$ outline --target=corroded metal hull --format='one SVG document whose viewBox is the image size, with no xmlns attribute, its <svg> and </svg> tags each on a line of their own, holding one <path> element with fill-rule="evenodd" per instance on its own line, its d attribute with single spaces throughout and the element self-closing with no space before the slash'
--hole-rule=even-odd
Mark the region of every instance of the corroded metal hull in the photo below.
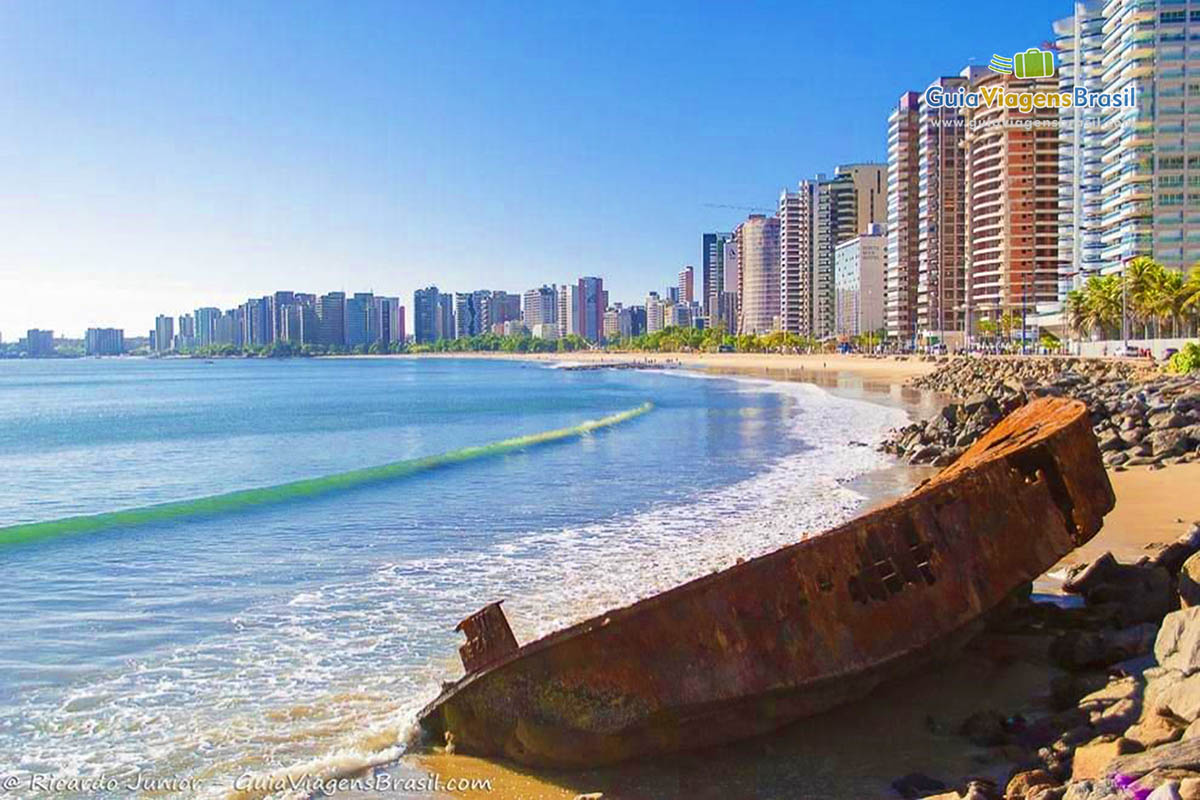
<svg viewBox="0 0 1200 800">
<path fill-rule="evenodd" d="M 948 468 L 904 498 L 838 528 L 597 617 L 517 648 L 498 605 L 489 606 L 460 625 L 469 638 L 462 652 L 468 673 L 420 713 L 421 726 L 438 743 L 450 732 L 458 751 L 507 758 L 532 766 L 587 767 L 643 755 L 716 744 L 764 732 L 861 696 L 883 681 L 917 668 L 975 633 L 984 614 L 1096 533 L 1115 501 L 1083 404 L 1046 397 L 1013 412 Z"/>
</svg>

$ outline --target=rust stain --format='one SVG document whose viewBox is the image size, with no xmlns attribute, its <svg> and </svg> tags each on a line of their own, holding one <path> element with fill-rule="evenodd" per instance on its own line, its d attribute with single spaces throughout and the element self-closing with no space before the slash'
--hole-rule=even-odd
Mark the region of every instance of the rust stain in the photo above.
<svg viewBox="0 0 1200 800">
<path fill-rule="evenodd" d="M 467 673 L 420 713 L 421 726 L 436 742 L 453 733 L 458 751 L 506 758 L 535 766 L 584 767 L 660 752 L 711 745 L 767 731 L 863 695 L 881 681 L 911 671 L 973 635 L 982 615 L 1096 533 L 1115 500 L 1082 402 L 1045 397 L 1015 411 L 942 472 L 904 498 L 838 528 L 597 617 L 518 648 L 497 602 L 460 623 L 469 640 L 460 650 Z"/>
</svg>

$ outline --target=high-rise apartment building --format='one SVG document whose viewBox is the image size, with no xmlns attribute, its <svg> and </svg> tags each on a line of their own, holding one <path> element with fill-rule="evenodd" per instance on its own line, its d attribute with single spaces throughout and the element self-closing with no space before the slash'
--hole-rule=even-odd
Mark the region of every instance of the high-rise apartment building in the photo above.
<svg viewBox="0 0 1200 800">
<path fill-rule="evenodd" d="M 737 245 L 739 284 L 738 290 L 740 306 L 738 333 L 764 333 L 778 328 L 780 303 L 779 296 L 779 218 L 752 213 L 748 219 L 738 226 L 734 234 Z"/>
<path fill-rule="evenodd" d="M 783 191 L 780 195 L 778 208 L 780 265 L 780 326 L 783 331 L 807 336 L 812 333 L 813 227 L 815 221 L 814 184 L 809 181 L 800 181 L 796 192 Z"/>
<path fill-rule="evenodd" d="M 276 291 L 269 298 L 269 310 L 271 321 L 273 340 L 288 339 L 282 334 L 285 326 L 285 320 L 290 310 L 294 308 L 296 303 L 296 294 L 291 291 Z"/>
<path fill-rule="evenodd" d="M 603 333 L 603 317 L 608 305 L 608 296 L 603 287 L 603 280 L 598 277 L 581 277 L 577 282 L 576 309 L 576 333 L 588 341 L 599 342 Z"/>
<path fill-rule="evenodd" d="M 1059 197 L 1061 209 L 1058 228 L 1060 256 L 1059 299 L 1064 299 L 1068 291 L 1081 285 L 1090 277 L 1100 273 L 1102 266 L 1102 174 L 1104 150 L 1100 128 L 1104 115 L 1102 111 L 1074 105 L 1059 110 Z M 1091 91 L 1103 90 L 1104 0 L 1075 1 L 1073 16 L 1053 22 L 1058 63 L 1057 70 L 1060 91 L 1068 92 L 1079 86 Z"/>
<path fill-rule="evenodd" d="M 524 297 L 523 320 L 526 326 L 532 330 L 533 326 L 556 323 L 558 318 L 558 293 L 556 287 L 544 285 L 539 288 L 526 291 Z"/>
<path fill-rule="evenodd" d="M 721 294 L 728 289 L 725 279 L 726 267 L 726 256 L 731 250 L 732 233 L 715 232 L 702 234 L 701 273 L 701 295 L 698 299 L 704 304 L 704 313 L 711 319 L 716 319 L 718 315 L 717 306 Z"/>
<path fill-rule="evenodd" d="M 1031 109 L 1028 113 L 997 104 L 966 109 L 965 161 L 965 191 L 966 317 L 967 331 L 979 319 L 999 320 L 1006 312 L 1032 313 L 1038 303 L 1054 303 L 1058 297 L 1060 270 L 1059 231 L 1059 165 L 1058 108 Z M 1001 86 L 1015 92 L 1058 91 L 1055 78 L 1019 79 L 993 72 L 978 79 L 974 84 L 981 92 Z"/>
<path fill-rule="evenodd" d="M 436 333 L 437 327 L 438 305 L 437 298 L 439 293 L 436 285 L 423 289 L 419 289 L 414 292 L 413 305 L 413 317 L 414 339 L 417 344 L 426 344 L 434 342 L 438 338 Z"/>
<path fill-rule="evenodd" d="M 884 325 L 884 294 L 886 239 L 882 225 L 872 223 L 866 232 L 839 245 L 835 252 L 835 333 L 842 337 L 853 337 L 878 331 Z"/>
<path fill-rule="evenodd" d="M 666 324 L 666 310 L 667 306 L 666 302 L 661 299 L 657 292 L 651 292 L 647 295 L 645 304 L 646 318 L 646 333 L 653 333 L 662 330 Z"/>
<path fill-rule="evenodd" d="M 521 296 L 501 290 L 495 290 L 490 293 L 490 301 L 488 307 L 488 319 L 491 329 L 495 330 L 499 326 L 509 322 L 521 322 Z"/>
<path fill-rule="evenodd" d="M 794 192 L 782 191 L 779 201 L 780 246 L 780 326 L 784 331 L 823 338 L 833 334 L 835 326 L 834 298 L 835 294 L 834 254 L 837 245 L 857 236 L 873 224 L 883 225 L 886 221 L 887 165 L 864 163 L 839 166 L 831 179 L 819 174 L 814 181 L 801 181 Z"/>
<path fill-rule="evenodd" d="M 836 246 L 864 232 L 873 224 L 885 225 L 887 215 L 886 164 L 864 163 L 838 166 L 832 179 L 816 181 L 815 219 L 812 241 L 813 252 L 812 295 L 812 335 L 821 338 L 832 336 L 835 326 L 834 302 L 835 294 L 834 258 Z"/>
<path fill-rule="evenodd" d="M 242 306 L 242 344 L 246 347 L 256 346 L 260 347 L 268 345 L 273 341 L 274 329 L 271 313 L 271 300 L 268 296 L 261 298 L 250 298 Z"/>
<path fill-rule="evenodd" d="M 374 341 L 370 335 L 370 327 L 369 323 L 375 299 L 373 293 L 356 293 L 345 300 L 344 309 L 344 333 L 346 346 L 353 348 L 363 348 Z"/>
<path fill-rule="evenodd" d="M 678 281 L 679 301 L 685 304 L 689 305 L 695 300 L 694 283 L 694 267 L 689 265 L 682 268 L 678 274 Z"/>
<path fill-rule="evenodd" d="M 1070 136 L 1064 135 L 1061 146 L 1073 159 L 1064 165 L 1063 216 L 1072 226 L 1060 240 L 1071 256 L 1061 288 L 1076 285 L 1101 270 L 1116 271 L 1133 258 L 1144 254 L 1167 266 L 1183 270 L 1200 259 L 1200 82 L 1200 50 L 1193 42 L 1200 34 L 1200 9 L 1176 0 L 1110 0 L 1101 4 L 1076 3 L 1074 16 L 1054 24 L 1062 53 L 1062 80 L 1118 96 L 1130 89 L 1136 94 L 1136 106 L 1115 106 L 1071 118 Z"/>
<path fill-rule="evenodd" d="M 909 346 L 913 343 L 917 328 L 919 190 L 919 94 L 913 90 L 903 94 L 888 120 L 888 163 L 887 242 L 885 280 L 885 330 L 888 337 Z"/>
<path fill-rule="evenodd" d="M 918 178 L 917 337 L 927 343 L 953 343 L 961 341 L 966 303 L 966 209 L 965 200 L 966 156 L 964 147 L 965 121 L 961 108 L 936 107 L 927 102 L 923 93 L 918 106 Z M 939 78 L 932 85 L 948 93 L 970 88 L 982 75 L 992 74 L 982 67 L 970 66 L 959 75 Z"/>
<path fill-rule="evenodd" d="M 89 356 L 113 356 L 123 354 L 125 350 L 123 329 L 105 328 L 88 328 L 85 334 L 85 353 Z"/>
<path fill-rule="evenodd" d="M 344 292 L 331 292 L 316 298 L 315 314 L 318 327 L 317 343 L 327 346 L 338 347 L 346 345 L 346 296 Z"/>
<path fill-rule="evenodd" d="M 372 298 L 368 312 L 367 329 L 367 339 L 370 344 L 379 343 L 389 345 L 403 343 L 405 339 L 404 322 L 404 309 L 397 297 L 376 296 Z"/>
<path fill-rule="evenodd" d="M 208 347 L 217 343 L 217 334 L 218 324 L 221 318 L 221 310 L 214 307 L 197 308 L 194 313 L 196 344 L 200 347 Z"/>
<path fill-rule="evenodd" d="M 25 348 L 27 356 L 33 358 L 43 358 L 53 356 L 55 352 L 53 341 L 53 330 L 31 329 L 27 331 L 25 342 Z"/>
<path fill-rule="evenodd" d="M 158 315 L 155 320 L 153 348 L 156 352 L 163 353 L 171 351 L 174 345 L 174 319 L 168 315 Z"/>
<path fill-rule="evenodd" d="M 477 317 L 474 294 L 457 292 L 454 295 L 454 334 L 456 338 L 465 338 L 474 335 L 478 332 L 477 325 Z"/>
</svg>

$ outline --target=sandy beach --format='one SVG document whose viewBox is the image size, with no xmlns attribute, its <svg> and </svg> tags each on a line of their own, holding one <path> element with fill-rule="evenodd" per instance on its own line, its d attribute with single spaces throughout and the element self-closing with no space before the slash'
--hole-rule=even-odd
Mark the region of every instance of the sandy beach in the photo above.
<svg viewBox="0 0 1200 800">
<path fill-rule="evenodd" d="M 998 709 L 1007 714 L 1037 710 L 1057 669 L 1048 660 L 1044 638 L 983 635 L 966 648 L 918 676 L 882 686 L 866 698 L 768 735 L 719 748 L 602 769 L 564 773 L 532 770 L 463 755 L 425 754 L 408 758 L 406 766 L 443 776 L 489 778 L 494 790 L 475 797 L 568 798 L 599 791 L 606 798 L 817 798 L 839 800 L 895 797 L 890 782 L 914 771 L 956 780 L 968 774 L 1004 779 L 1009 766 L 986 749 L 972 746 L 955 732 L 962 720 L 980 709 Z M 730 354 L 666 355 L 580 353 L 530 356 L 505 354 L 485 357 L 578 362 L 646 361 L 708 371 L 811 382 L 831 390 L 904 405 L 914 414 L 937 406 L 936 400 L 903 387 L 904 380 L 933 370 L 931 362 L 870 359 L 853 356 L 786 356 Z M 1133 561 L 1176 538 L 1200 515 L 1200 495 L 1193 490 L 1200 478 L 1200 463 L 1155 470 L 1139 468 L 1109 473 L 1118 502 L 1099 535 L 1051 569 L 1037 587 L 1052 591 L 1066 568 L 1111 550 L 1119 559 Z M 863 491 L 883 503 L 932 472 L 900 466 L 868 479 Z M 448 357 L 475 357 L 479 354 L 455 354 Z"/>
<path fill-rule="evenodd" d="M 479 358 L 533 361 L 547 363 L 637 363 L 707 370 L 738 372 L 835 376 L 840 375 L 853 376 L 884 385 L 900 384 L 909 379 L 933 371 L 937 364 L 912 357 L 870 357 L 853 354 L 796 354 L 718 353 L 662 353 L 587 351 L 564 353 L 517 353 L 475 352 L 422 354 L 420 358 Z M 384 358 L 409 356 L 362 356 Z"/>
</svg>

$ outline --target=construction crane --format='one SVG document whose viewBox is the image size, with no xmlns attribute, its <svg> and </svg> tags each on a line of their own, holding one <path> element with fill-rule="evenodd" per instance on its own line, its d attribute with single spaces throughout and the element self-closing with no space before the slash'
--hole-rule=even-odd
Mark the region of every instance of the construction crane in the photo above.
<svg viewBox="0 0 1200 800">
<path fill-rule="evenodd" d="M 752 206 L 727 204 L 703 203 L 703 207 L 714 208 L 730 209 L 754 212 L 760 212 L 773 213 L 776 209 L 772 208 Z"/>
</svg>

